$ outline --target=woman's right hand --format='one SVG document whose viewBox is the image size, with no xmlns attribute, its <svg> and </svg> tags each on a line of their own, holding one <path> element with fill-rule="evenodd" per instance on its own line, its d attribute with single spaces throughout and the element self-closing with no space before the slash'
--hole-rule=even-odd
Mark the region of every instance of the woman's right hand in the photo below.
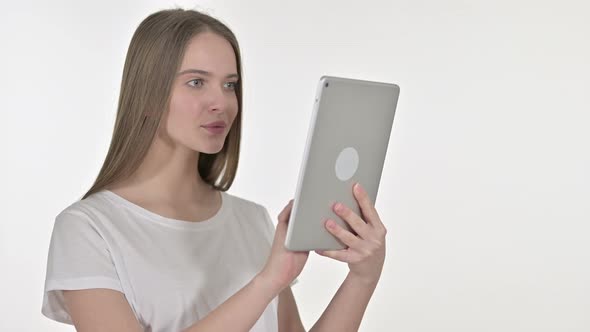
<svg viewBox="0 0 590 332">
<path fill-rule="evenodd" d="M 287 250 L 284 245 L 285 241 L 288 223 L 293 204 L 293 200 L 291 200 L 278 216 L 278 221 L 270 254 L 264 267 L 260 274 L 268 282 L 279 292 L 288 286 L 301 272 L 309 256 L 309 251 L 304 251 L 296 252 Z"/>
</svg>

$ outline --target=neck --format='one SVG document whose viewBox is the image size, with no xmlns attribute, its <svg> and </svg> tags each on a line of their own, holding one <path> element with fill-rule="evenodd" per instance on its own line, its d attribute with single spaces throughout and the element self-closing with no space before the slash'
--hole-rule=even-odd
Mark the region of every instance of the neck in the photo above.
<svg viewBox="0 0 590 332">
<path fill-rule="evenodd" d="M 215 192 L 214 188 L 203 180 L 198 172 L 198 166 L 199 152 L 183 147 L 177 147 L 171 148 L 157 139 L 138 169 L 127 179 L 116 187 L 133 192 L 147 200 L 165 203 L 172 202 L 176 204 L 191 203 L 208 200 Z"/>
</svg>

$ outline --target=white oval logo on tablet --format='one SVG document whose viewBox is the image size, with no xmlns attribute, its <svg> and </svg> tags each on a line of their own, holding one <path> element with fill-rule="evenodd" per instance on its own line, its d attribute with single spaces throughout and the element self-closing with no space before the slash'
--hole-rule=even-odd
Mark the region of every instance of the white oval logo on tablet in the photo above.
<svg viewBox="0 0 590 332">
<path fill-rule="evenodd" d="M 356 172 L 358 168 L 359 161 L 359 157 L 358 153 L 355 149 L 351 147 L 347 147 L 341 151 L 336 161 L 335 166 L 336 175 L 339 180 L 345 181 L 351 178 Z"/>
</svg>

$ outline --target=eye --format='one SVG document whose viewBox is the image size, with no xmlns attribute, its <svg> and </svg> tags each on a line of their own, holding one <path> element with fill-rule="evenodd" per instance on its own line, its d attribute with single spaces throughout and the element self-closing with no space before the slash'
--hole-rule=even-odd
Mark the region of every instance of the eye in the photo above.
<svg viewBox="0 0 590 332">
<path fill-rule="evenodd" d="M 190 80 L 187 84 L 193 87 L 202 86 L 203 82 L 203 80 L 201 79 L 192 79 L 194 80 Z M 200 85 L 197 85 L 198 84 Z"/>
<path fill-rule="evenodd" d="M 237 86 L 238 82 L 227 82 L 226 84 L 226 88 L 228 85 L 231 90 L 235 90 L 236 86 Z"/>
</svg>

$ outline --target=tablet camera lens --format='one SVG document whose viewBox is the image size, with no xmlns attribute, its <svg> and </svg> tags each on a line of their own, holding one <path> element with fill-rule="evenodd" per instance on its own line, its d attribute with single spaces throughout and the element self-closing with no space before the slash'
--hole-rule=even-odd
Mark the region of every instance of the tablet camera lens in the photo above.
<svg viewBox="0 0 590 332">
<path fill-rule="evenodd" d="M 325 84 L 326 89 L 328 87 L 329 85 L 329 84 L 327 81 Z"/>
</svg>

